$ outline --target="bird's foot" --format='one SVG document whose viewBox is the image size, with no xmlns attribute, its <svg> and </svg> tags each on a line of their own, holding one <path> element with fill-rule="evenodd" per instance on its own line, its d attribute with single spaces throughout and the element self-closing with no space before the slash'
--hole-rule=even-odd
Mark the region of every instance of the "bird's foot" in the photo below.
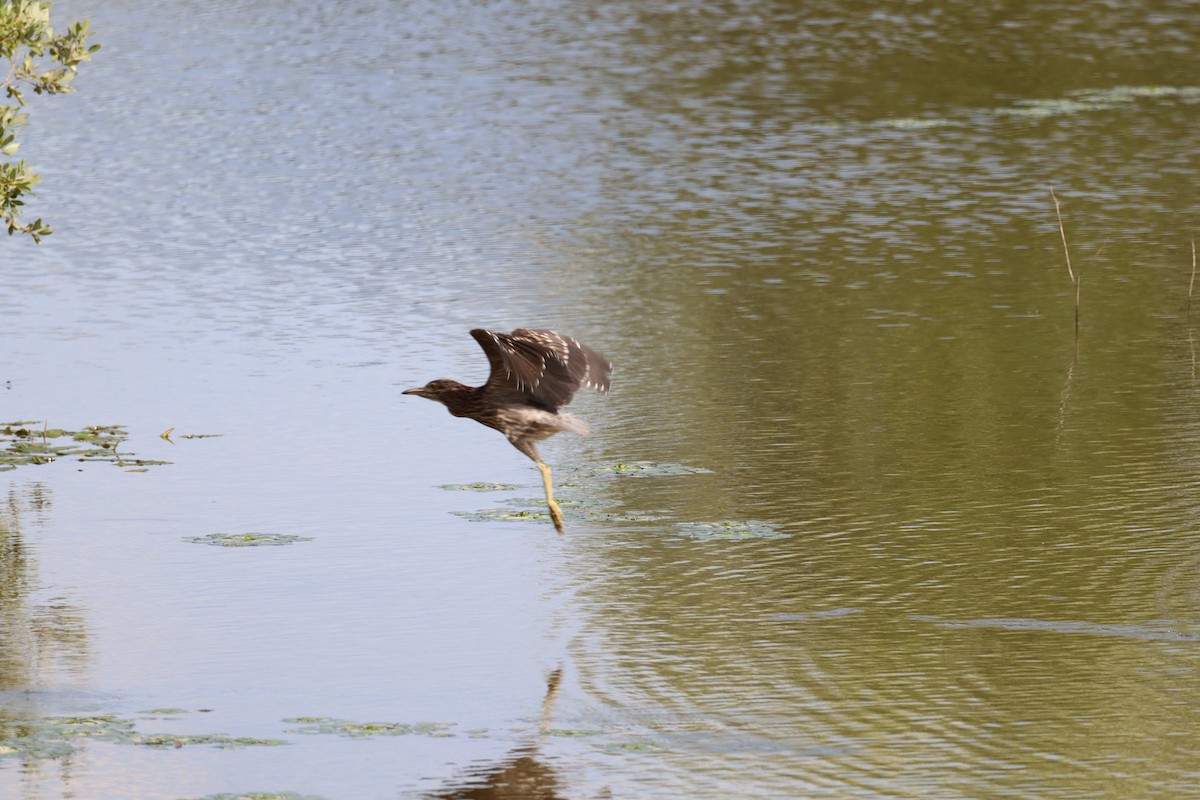
<svg viewBox="0 0 1200 800">
<path fill-rule="evenodd" d="M 564 521 L 562 512 L 557 502 L 552 499 L 548 501 L 548 507 L 550 512 L 551 518 L 558 533 L 562 534 L 564 531 Z"/>
</svg>

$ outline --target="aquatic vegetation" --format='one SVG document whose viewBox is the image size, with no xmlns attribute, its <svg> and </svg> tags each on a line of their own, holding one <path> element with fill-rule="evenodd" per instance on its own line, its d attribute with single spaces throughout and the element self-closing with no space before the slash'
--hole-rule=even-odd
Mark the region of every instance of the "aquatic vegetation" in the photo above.
<svg viewBox="0 0 1200 800">
<path fill-rule="evenodd" d="M 125 745 L 138 745 L 161 749 L 180 748 L 186 745 L 206 745 L 223 749 L 235 749 L 250 746 L 271 746 L 287 744 L 285 740 L 227 736 L 223 734 L 142 734 L 135 731 L 133 721 L 113 714 L 101 714 L 86 716 L 61 716 L 35 717 L 0 720 L 0 757 L 20 757 L 42 759 L 59 759 L 73 754 L 78 740 L 102 741 Z"/>
<path fill-rule="evenodd" d="M 603 731 L 587 729 L 552 729 L 545 731 L 546 735 L 560 737 L 572 738 L 587 737 L 602 735 Z"/>
<path fill-rule="evenodd" d="M 593 486 L 598 478 L 623 477 L 652 477 L 703 474 L 712 474 L 709 469 L 668 462 L 632 461 L 589 467 L 577 467 L 569 470 L 570 479 L 559 483 L 560 488 L 585 490 Z M 602 501 L 585 498 L 559 498 L 558 502 L 574 519 L 604 522 L 643 522 L 661 520 L 664 514 L 644 511 L 606 511 Z M 475 521 L 545 521 L 550 515 L 543 510 L 539 510 L 541 503 L 528 498 L 517 497 L 504 500 L 506 504 L 523 507 L 518 509 L 504 508 L 491 508 L 472 511 L 455 511 L 450 513 Z M 442 488 L 453 489 L 481 487 L 479 491 L 522 488 L 503 484 L 469 484 L 465 485 L 450 485 Z"/>
<path fill-rule="evenodd" d="M 265 739 L 249 737 L 232 737 L 221 734 L 150 734 L 148 735 L 134 735 L 127 743 L 161 749 L 170 748 L 180 748 L 187 745 L 209 745 L 222 749 L 239 749 L 251 746 L 276 746 L 288 744 L 284 739 Z"/>
<path fill-rule="evenodd" d="M 777 538 L 785 538 L 787 534 L 779 532 L 775 526 L 767 522 L 755 520 L 725 520 L 713 522 L 701 522 L 677 523 L 677 527 L 684 535 L 697 540 L 731 540 Z"/>
<path fill-rule="evenodd" d="M 493 508 L 474 511 L 453 511 L 449 513 L 477 522 L 488 521 L 543 521 L 549 518 L 549 512 L 526 509 L 498 508 Z"/>
<path fill-rule="evenodd" d="M 248 793 L 222 793 L 204 796 L 193 800 L 326 800 L 322 796 L 302 795 L 291 792 L 278 793 L 270 792 L 250 792 Z"/>
<path fill-rule="evenodd" d="M 223 434 L 183 434 L 178 437 L 182 439 L 189 439 L 216 438 L 221 436 Z M 172 436 L 176 427 L 172 427 L 159 434 L 160 438 L 170 442 L 173 442 Z"/>
<path fill-rule="evenodd" d="M 611 475 L 625 477 L 651 477 L 692 474 L 711 474 L 712 470 L 680 464 L 648 461 L 633 461 L 631 462 L 619 462 L 615 464 L 575 470 L 575 474 L 593 476 L 602 476 Z"/>
<path fill-rule="evenodd" d="M 0 757 L 24 757 L 42 759 L 56 759 L 70 755 L 75 749 L 72 740 L 84 738 L 114 742 L 124 741 L 133 734 L 133 726 L 131 722 L 112 715 L 94 715 L 96 716 L 0 719 Z"/>
<path fill-rule="evenodd" d="M 474 491 L 478 492 L 507 491 L 522 488 L 517 484 L 490 483 L 484 482 L 476 482 L 465 484 L 451 484 L 441 485 L 440 488 L 452 491 Z"/>
<path fill-rule="evenodd" d="M 452 725 L 442 723 L 422 722 L 411 724 L 387 722 L 367 722 L 363 723 L 324 717 L 296 717 L 282 720 L 284 723 L 301 727 L 288 729 L 288 733 L 308 735 L 337 735 L 352 738 L 373 738 L 379 736 L 421 735 L 430 736 L 452 736 L 447 730 Z"/>
<path fill-rule="evenodd" d="M 661 520 L 661 515 L 645 512 L 609 512 L 580 505 L 575 501 L 564 501 L 560 503 L 568 510 L 568 516 L 575 519 L 606 522 L 639 522 Z M 490 508 L 473 511 L 454 511 L 450 513 L 474 521 L 544 521 L 549 515 L 547 511 L 524 508 Z M 515 504 L 523 504 L 532 502 L 518 499 Z"/>
<path fill-rule="evenodd" d="M 246 533 L 215 533 L 202 536 L 188 537 L 183 537 L 184 541 L 223 547 L 282 546 L 303 541 L 311 541 L 313 537 L 309 537 L 287 534 L 281 534 L 248 532 Z"/>
<path fill-rule="evenodd" d="M 36 421 L 0 422 L 0 471 L 15 469 L 19 466 L 47 464 L 61 459 L 73 457 L 83 462 L 100 461 L 109 462 L 121 467 L 143 467 L 166 464 L 171 462 L 138 458 L 134 454 L 120 454 L 119 447 L 128 436 L 127 431 L 119 425 L 89 426 L 77 431 L 49 427 L 45 423 Z"/>
</svg>

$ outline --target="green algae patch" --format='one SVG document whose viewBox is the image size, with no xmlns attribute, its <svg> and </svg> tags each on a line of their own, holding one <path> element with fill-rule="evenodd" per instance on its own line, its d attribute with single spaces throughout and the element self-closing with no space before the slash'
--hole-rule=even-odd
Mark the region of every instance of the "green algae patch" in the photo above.
<svg viewBox="0 0 1200 800">
<path fill-rule="evenodd" d="M 587 729 L 560 729 L 556 728 L 545 731 L 546 735 L 557 737 L 572 738 L 590 737 L 602 735 L 603 731 Z"/>
<path fill-rule="evenodd" d="M 373 738 L 381 736 L 420 735 L 441 737 L 454 735 L 447 732 L 451 725 L 442 723 L 422 722 L 411 724 L 391 722 L 355 722 L 347 720 L 322 717 L 296 717 L 282 720 L 286 724 L 300 726 L 286 730 L 289 733 L 307 735 L 336 735 L 351 738 Z"/>
<path fill-rule="evenodd" d="M 292 792 L 277 793 L 271 792 L 251 792 L 238 794 L 230 793 L 224 793 L 207 796 L 196 800 L 327 800 L 323 796 L 303 795 Z"/>
<path fill-rule="evenodd" d="M 658 521 L 663 519 L 663 514 L 644 511 L 608 511 L 602 501 L 589 499 L 560 499 L 556 500 L 570 519 L 603 522 L 639 522 Z M 507 504 L 530 509 L 540 509 L 542 518 L 547 516 L 544 498 L 511 498 L 503 501 Z M 491 509 L 487 511 L 504 511 L 501 509 Z"/>
<path fill-rule="evenodd" d="M 624 477 L 651 477 L 696 474 L 711 474 L 712 470 L 680 464 L 648 461 L 632 461 L 575 470 L 575 474 L 582 476 L 602 477 L 610 475 Z"/>
<path fill-rule="evenodd" d="M 133 726 L 131 722 L 113 715 L 96 715 L 92 716 L 27 718 L 0 720 L 0 758 L 11 757 L 43 759 L 57 759 L 67 757 L 76 750 L 73 741 L 81 739 L 99 740 L 120 743 L 127 741 L 133 734 Z"/>
<path fill-rule="evenodd" d="M 509 522 L 532 521 L 546 521 L 551 519 L 543 501 L 525 500 L 517 499 L 514 503 L 531 506 L 530 508 L 491 508 L 474 511 L 453 511 L 449 513 L 476 522 L 494 521 Z M 663 516 L 647 512 L 611 512 L 588 506 L 587 504 L 560 499 L 558 501 L 568 521 L 618 522 L 642 522 L 659 520 Z"/>
<path fill-rule="evenodd" d="M 286 740 L 233 737 L 223 734 L 143 734 L 136 731 L 132 720 L 111 714 L 100 715 L 35 717 L 0 720 L 0 759 L 11 757 L 53 760 L 68 757 L 74 753 L 80 741 L 102 741 L 120 745 L 136 745 L 159 749 L 176 749 L 185 746 L 207 746 L 222 749 L 236 749 L 253 746 L 273 746 L 287 744 Z"/>
<path fill-rule="evenodd" d="M 305 541 L 311 541 L 313 537 L 309 537 L 287 534 L 280 534 L 248 532 L 246 533 L 215 533 L 202 536 L 184 537 L 184 541 L 191 543 L 205 544 L 222 547 L 282 546 Z"/>
<path fill-rule="evenodd" d="M 509 491 L 521 488 L 519 484 L 511 484 L 480 482 L 460 484 L 446 484 L 439 487 L 445 490 L 456 491 L 491 492 L 498 491 Z"/>
<path fill-rule="evenodd" d="M 474 511 L 453 511 L 449 513 L 477 522 L 490 521 L 526 521 L 549 520 L 549 511 L 536 511 L 528 509 L 500 508 L 493 508 Z"/>
<path fill-rule="evenodd" d="M 722 520 L 724 521 L 677 523 L 677 527 L 682 534 L 690 538 L 703 541 L 783 538 L 787 536 L 770 523 L 756 520 Z"/>
<path fill-rule="evenodd" d="M 619 477 L 655 477 L 706 474 L 712 474 L 712 470 L 676 463 L 644 461 L 629 461 L 597 466 L 565 468 L 558 473 L 560 477 L 555 483 L 555 489 L 568 489 L 566 497 L 558 496 L 557 501 L 568 520 L 617 523 L 658 521 L 664 518 L 664 513 L 633 510 L 607 510 L 604 502 L 587 497 L 589 490 L 595 488 L 598 482 Z M 477 522 L 518 522 L 523 521 L 546 522 L 550 517 L 543 497 L 515 497 L 499 501 L 519 508 L 489 508 L 467 511 L 453 511 L 449 513 Z M 441 488 L 452 490 L 495 491 L 522 489 L 519 485 L 478 483 L 445 485 Z M 572 497 L 571 494 L 582 494 L 582 498 Z"/>
<path fill-rule="evenodd" d="M 181 748 L 185 746 L 205 745 L 223 749 L 239 749 L 255 746 L 278 746 L 288 744 L 286 740 L 245 737 L 232 737 L 222 734 L 147 734 L 132 736 L 128 743 L 158 749 Z"/>
<path fill-rule="evenodd" d="M 20 466 L 40 465 L 71 458 L 84 462 L 104 461 L 123 467 L 134 467 L 141 472 L 145 467 L 172 463 L 165 461 L 140 458 L 133 454 L 120 452 L 120 448 L 128 437 L 128 432 L 120 425 L 89 426 L 77 431 L 49 427 L 43 423 L 28 421 L 0 422 L 0 471 L 13 470 Z"/>
<path fill-rule="evenodd" d="M 164 716 L 175 717 L 190 713 L 190 710 L 179 708 L 155 708 L 141 711 L 137 713 L 151 717 L 160 717 Z"/>
</svg>

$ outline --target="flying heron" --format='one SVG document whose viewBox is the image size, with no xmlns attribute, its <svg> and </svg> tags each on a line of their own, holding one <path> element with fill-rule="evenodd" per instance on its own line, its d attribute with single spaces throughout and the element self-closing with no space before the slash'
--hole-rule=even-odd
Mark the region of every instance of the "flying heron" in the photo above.
<svg viewBox="0 0 1200 800">
<path fill-rule="evenodd" d="M 557 532 L 563 532 L 562 512 L 553 496 L 551 469 L 540 459 L 535 443 L 564 430 L 584 437 L 590 431 L 587 423 L 575 416 L 559 412 L 582 386 L 604 394 L 609 390 L 612 365 L 601 354 L 573 339 L 550 330 L 520 328 L 508 333 L 479 329 L 469 331 L 487 355 L 490 366 L 489 378 L 481 387 L 470 387 L 450 379 L 439 379 L 403 392 L 443 403 L 454 416 L 471 418 L 504 434 L 513 446 L 534 461 L 542 476 L 547 504 Z"/>
</svg>

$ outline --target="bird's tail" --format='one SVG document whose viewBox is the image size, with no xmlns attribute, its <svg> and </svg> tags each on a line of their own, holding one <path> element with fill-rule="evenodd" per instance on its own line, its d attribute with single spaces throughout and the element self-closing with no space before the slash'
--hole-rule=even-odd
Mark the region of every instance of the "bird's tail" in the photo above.
<svg viewBox="0 0 1200 800">
<path fill-rule="evenodd" d="M 580 436 L 587 436 L 590 432 L 590 426 L 583 420 L 570 414 L 557 414 L 557 420 L 562 430 L 568 432 L 574 433 Z"/>
</svg>

